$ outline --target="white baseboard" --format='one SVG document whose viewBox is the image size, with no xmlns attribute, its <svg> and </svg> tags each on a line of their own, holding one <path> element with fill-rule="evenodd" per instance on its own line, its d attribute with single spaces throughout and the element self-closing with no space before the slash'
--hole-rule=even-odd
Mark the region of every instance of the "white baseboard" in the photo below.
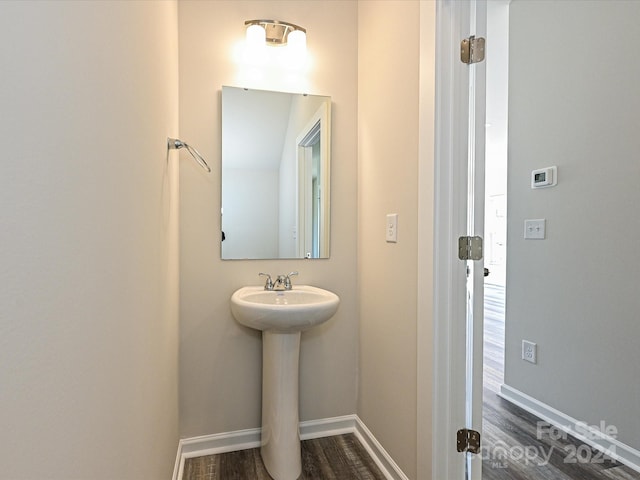
<svg viewBox="0 0 640 480">
<path fill-rule="evenodd" d="M 520 407 L 586 444 L 604 453 L 614 459 L 636 471 L 640 472 L 640 451 L 633 448 L 606 434 L 599 428 L 590 427 L 570 416 L 520 391 L 503 383 L 500 388 L 499 396 Z"/>
<path fill-rule="evenodd" d="M 356 423 L 354 433 L 363 446 L 388 480 L 409 480 L 400 468 L 359 418 L 357 415 L 353 415 Z"/>
<path fill-rule="evenodd" d="M 249 429 L 225 433 L 195 437 L 180 440 L 173 474 L 173 480 L 182 480 L 185 460 L 191 458 L 253 448 L 260 446 L 260 429 Z"/>
<path fill-rule="evenodd" d="M 388 480 L 409 480 L 356 414 L 344 416 L 300 422 L 300 434 L 301 440 L 305 440 L 349 433 L 353 433 L 363 446 Z M 223 433 L 190 438 L 180 440 L 173 475 L 173 480 L 182 480 L 185 459 L 259 447 L 261 430 L 260 428 Z"/>
</svg>

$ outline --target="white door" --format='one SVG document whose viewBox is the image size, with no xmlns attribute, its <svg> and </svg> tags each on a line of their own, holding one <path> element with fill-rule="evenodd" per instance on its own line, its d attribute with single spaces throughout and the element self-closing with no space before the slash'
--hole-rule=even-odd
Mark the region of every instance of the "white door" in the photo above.
<svg viewBox="0 0 640 480">
<path fill-rule="evenodd" d="M 482 260 L 459 260 L 459 237 L 484 237 L 484 171 L 485 71 L 484 62 L 466 64 L 461 61 L 461 41 L 467 37 L 486 37 L 486 0 L 445 0 L 437 4 L 438 44 L 436 66 L 436 194 L 435 285 L 436 358 L 434 440 L 434 478 L 477 480 L 481 479 L 481 458 L 474 454 L 457 452 L 457 430 L 464 429 L 482 432 L 482 352 L 484 264 Z"/>
</svg>

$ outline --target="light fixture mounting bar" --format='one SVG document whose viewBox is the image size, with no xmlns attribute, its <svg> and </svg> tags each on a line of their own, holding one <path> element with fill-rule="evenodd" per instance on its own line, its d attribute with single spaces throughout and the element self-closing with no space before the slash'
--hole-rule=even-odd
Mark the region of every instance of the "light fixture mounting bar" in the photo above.
<svg viewBox="0 0 640 480">
<path fill-rule="evenodd" d="M 306 29 L 297 25 L 291 23 L 275 20 L 257 19 L 255 20 L 249 20 L 245 21 L 245 26 L 247 27 L 251 25 L 259 25 L 264 28 L 266 35 L 266 43 L 272 45 L 287 45 L 287 38 L 290 32 L 295 31 L 300 31 L 306 34 Z"/>
</svg>

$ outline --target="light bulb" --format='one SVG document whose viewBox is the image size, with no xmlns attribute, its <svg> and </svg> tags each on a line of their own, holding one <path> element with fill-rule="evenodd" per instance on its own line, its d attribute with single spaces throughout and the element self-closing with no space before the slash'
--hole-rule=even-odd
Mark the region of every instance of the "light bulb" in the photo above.
<svg viewBox="0 0 640 480">
<path fill-rule="evenodd" d="M 246 31 L 246 42 L 249 47 L 260 47 L 266 45 L 266 31 L 261 25 L 253 24 L 248 27 Z"/>
<path fill-rule="evenodd" d="M 306 33 L 300 30 L 294 30 L 288 34 L 287 39 L 288 48 L 295 52 L 296 54 L 300 54 L 306 52 Z"/>
<path fill-rule="evenodd" d="M 261 25 L 253 24 L 246 29 L 246 38 L 243 57 L 244 63 L 255 66 L 262 65 L 267 61 L 266 48 L 266 31 Z"/>
</svg>

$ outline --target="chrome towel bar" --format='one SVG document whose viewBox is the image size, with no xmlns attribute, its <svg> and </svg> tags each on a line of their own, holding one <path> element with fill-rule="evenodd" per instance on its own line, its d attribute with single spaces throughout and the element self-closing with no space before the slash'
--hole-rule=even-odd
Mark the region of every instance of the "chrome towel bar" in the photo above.
<svg viewBox="0 0 640 480">
<path fill-rule="evenodd" d="M 167 146 L 168 150 L 175 149 L 185 148 L 199 165 L 208 172 L 210 173 L 211 169 L 206 162 L 202 156 L 195 148 L 180 140 L 179 139 L 167 138 Z"/>
</svg>

